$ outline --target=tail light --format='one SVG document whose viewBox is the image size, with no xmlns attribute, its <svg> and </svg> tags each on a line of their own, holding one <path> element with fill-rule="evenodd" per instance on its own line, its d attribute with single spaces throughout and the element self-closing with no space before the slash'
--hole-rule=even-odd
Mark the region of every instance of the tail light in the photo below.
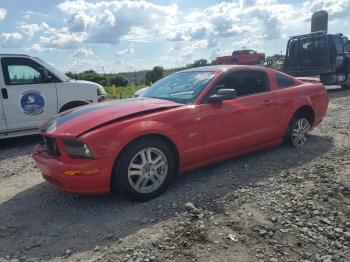
<svg viewBox="0 0 350 262">
<path fill-rule="evenodd" d="M 98 102 L 102 102 L 107 101 L 107 95 L 99 95 L 98 98 Z"/>
<path fill-rule="evenodd" d="M 97 92 L 98 102 L 102 102 L 106 101 L 108 97 L 106 92 L 102 86 L 101 85 L 98 89 L 97 87 Z"/>
</svg>

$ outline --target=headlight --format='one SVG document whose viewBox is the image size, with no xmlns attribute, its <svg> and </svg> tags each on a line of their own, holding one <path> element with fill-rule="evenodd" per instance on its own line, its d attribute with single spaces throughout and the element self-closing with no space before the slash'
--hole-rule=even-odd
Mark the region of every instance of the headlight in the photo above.
<svg viewBox="0 0 350 262">
<path fill-rule="evenodd" d="M 75 140 L 64 140 L 63 143 L 67 152 L 68 155 L 72 158 L 77 158 L 92 159 L 93 157 L 92 153 L 88 146 L 82 142 Z"/>
</svg>

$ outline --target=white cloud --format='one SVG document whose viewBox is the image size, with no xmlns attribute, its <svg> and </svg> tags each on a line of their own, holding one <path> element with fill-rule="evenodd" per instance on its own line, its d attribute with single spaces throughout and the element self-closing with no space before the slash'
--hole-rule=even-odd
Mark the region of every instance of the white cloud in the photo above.
<svg viewBox="0 0 350 262">
<path fill-rule="evenodd" d="M 4 20 L 5 19 L 7 14 L 7 10 L 2 8 L 0 8 L 0 20 Z"/>
<path fill-rule="evenodd" d="M 13 32 L 15 33 L 0 33 L 0 46 L 4 48 L 16 48 L 21 46 L 23 42 L 23 35 L 17 32 Z"/>
<path fill-rule="evenodd" d="M 177 11 L 176 5 L 158 5 L 142 0 L 123 0 L 101 1 L 94 3 L 83 0 L 78 0 L 74 1 L 67 1 L 57 6 L 64 13 L 70 16 L 66 21 L 67 26 L 71 32 L 82 32 L 86 33 L 85 42 L 98 43 L 108 43 L 113 44 L 118 43 L 123 36 L 127 36 L 135 28 L 142 28 L 153 35 L 157 34 L 165 24 L 174 22 Z"/>
<path fill-rule="evenodd" d="M 24 12 L 24 14 L 23 18 L 25 19 L 29 19 L 34 16 L 43 17 L 47 17 L 50 15 L 38 12 L 35 12 L 31 10 L 28 10 Z"/>
<path fill-rule="evenodd" d="M 36 40 L 27 51 L 38 52 L 66 49 L 76 50 L 74 57 L 75 61 L 72 66 L 79 68 L 83 67 L 83 62 L 95 67 L 99 65 L 92 60 L 98 59 L 91 49 L 82 46 L 93 46 L 97 44 L 115 45 L 122 42 L 127 48 L 117 50 L 113 59 L 112 57 L 109 65 L 117 63 L 126 66 L 135 51 L 135 42 L 147 42 L 154 41 L 158 43 L 167 41 L 172 43 L 173 47 L 170 52 L 179 65 L 190 62 L 194 59 L 205 58 L 213 58 L 217 55 L 230 54 L 233 49 L 245 47 L 264 51 L 280 40 L 281 49 L 284 40 L 291 35 L 309 32 L 311 13 L 322 8 L 330 13 L 330 26 L 337 25 L 337 28 L 344 28 L 345 33 L 350 30 L 340 24 L 347 22 L 342 18 L 350 16 L 350 0 L 311 0 L 298 4 L 280 0 L 247 0 L 223 1 L 217 4 L 212 4 L 204 9 L 178 10 L 176 4 L 160 4 L 152 3 L 148 0 L 103 0 L 99 1 L 87 0 L 67 0 L 58 5 L 64 23 L 62 27 L 52 28 L 47 24 L 20 24 L 18 28 L 22 39 Z M 0 38 L 2 45 L 6 42 L 15 42 L 16 36 L 9 34 Z M 47 16 L 33 11 L 26 11 L 25 16 Z M 160 59 L 155 57 L 151 64 Z M 40 31 L 40 38 L 35 37 Z"/>
<path fill-rule="evenodd" d="M 47 51 L 54 51 L 57 49 L 53 48 L 46 48 L 41 46 L 37 43 L 34 43 L 30 48 L 26 48 L 25 50 L 26 52 L 35 53 L 39 53 Z"/>
<path fill-rule="evenodd" d="M 132 42 L 127 48 L 118 50 L 115 54 L 116 59 L 116 63 L 123 63 L 126 56 L 133 54 L 135 51 L 135 46 Z"/>
<path fill-rule="evenodd" d="M 77 58 L 78 59 L 90 57 L 94 55 L 94 52 L 89 48 L 82 47 L 78 49 L 73 53 L 73 58 Z"/>
<path fill-rule="evenodd" d="M 49 25 L 43 22 L 40 24 L 25 24 L 23 23 L 18 26 L 18 30 L 19 28 L 23 33 L 24 34 L 28 35 L 30 38 L 34 36 L 36 33 L 41 31 L 43 32 L 49 29 Z"/>
<path fill-rule="evenodd" d="M 43 48 L 49 48 L 66 49 L 70 49 L 75 48 L 77 44 L 81 44 L 86 38 L 86 33 L 84 32 L 75 33 L 71 33 L 67 27 L 62 27 L 64 28 L 56 29 L 52 29 L 48 31 L 49 35 L 40 36 L 38 44 Z"/>
<path fill-rule="evenodd" d="M 96 71 L 103 72 L 105 63 L 104 61 L 98 58 L 90 48 L 82 47 L 81 47 L 74 51 L 72 57 L 73 61 L 71 65 L 69 70 L 75 72 L 79 72 L 92 69 Z"/>
</svg>

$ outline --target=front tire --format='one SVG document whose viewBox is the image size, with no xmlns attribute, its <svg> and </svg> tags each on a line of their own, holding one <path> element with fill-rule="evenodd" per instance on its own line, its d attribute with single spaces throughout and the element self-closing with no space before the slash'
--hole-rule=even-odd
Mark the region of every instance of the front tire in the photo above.
<svg viewBox="0 0 350 262">
<path fill-rule="evenodd" d="M 296 148 L 298 148 L 302 147 L 306 143 L 308 136 L 308 134 L 311 128 L 311 125 L 308 119 L 302 116 L 300 117 L 293 117 L 293 118 L 290 123 L 285 136 L 284 140 L 287 144 L 291 145 Z"/>
<path fill-rule="evenodd" d="M 134 200 L 139 201 L 146 201 L 159 195 L 167 188 L 175 174 L 176 173 L 175 158 L 170 146 L 164 140 L 154 137 L 146 137 L 137 140 L 126 147 L 118 159 L 114 172 L 112 180 L 112 187 L 114 188 L 118 187 L 125 195 Z"/>
</svg>

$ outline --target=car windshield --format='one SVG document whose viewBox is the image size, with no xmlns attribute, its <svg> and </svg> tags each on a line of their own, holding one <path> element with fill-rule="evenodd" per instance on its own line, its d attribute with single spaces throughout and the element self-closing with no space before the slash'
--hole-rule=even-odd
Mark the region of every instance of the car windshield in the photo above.
<svg viewBox="0 0 350 262">
<path fill-rule="evenodd" d="M 189 72 L 184 72 L 173 74 L 160 80 L 150 87 L 142 96 L 145 97 L 163 99 L 173 101 L 178 103 L 189 104 L 193 102 L 195 98 L 199 95 L 210 80 L 215 76 L 216 72 L 191 71 Z"/>
<path fill-rule="evenodd" d="M 40 59 L 41 58 L 35 57 L 36 61 L 37 59 L 39 63 L 43 66 L 57 77 L 62 81 L 66 82 L 70 81 L 70 78 L 66 76 L 66 75 L 55 68 L 49 64 Z"/>
</svg>

